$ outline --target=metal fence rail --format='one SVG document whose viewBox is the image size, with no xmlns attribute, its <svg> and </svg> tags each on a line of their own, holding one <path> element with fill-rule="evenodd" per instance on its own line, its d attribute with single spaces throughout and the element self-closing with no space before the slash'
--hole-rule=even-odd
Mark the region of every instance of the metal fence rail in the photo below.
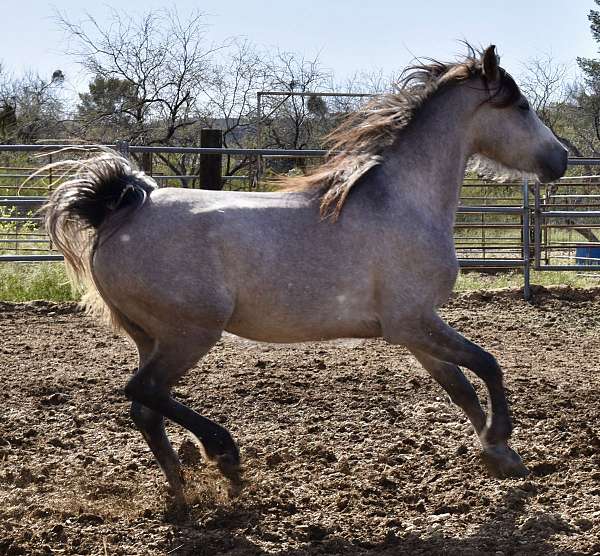
<svg viewBox="0 0 600 556">
<path fill-rule="evenodd" d="M 599 271 L 600 241 L 600 176 L 567 177 L 554 184 L 548 185 L 536 184 L 534 219 L 534 256 L 533 269 L 540 271 L 571 271 L 582 272 Z M 577 159 L 569 161 L 574 165 L 600 166 L 600 160 L 588 159 Z M 575 260 L 575 264 L 562 262 Z M 595 189 L 595 193 L 589 190 Z"/>
</svg>

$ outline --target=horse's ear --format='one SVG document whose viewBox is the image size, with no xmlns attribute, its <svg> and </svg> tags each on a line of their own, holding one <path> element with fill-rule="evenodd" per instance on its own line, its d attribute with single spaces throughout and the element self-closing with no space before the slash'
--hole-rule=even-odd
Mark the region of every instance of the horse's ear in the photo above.
<svg viewBox="0 0 600 556">
<path fill-rule="evenodd" d="M 496 53 L 496 49 L 495 45 L 491 45 L 487 48 L 486 48 L 482 55 L 482 67 L 483 69 L 482 74 L 486 77 L 488 81 L 495 81 L 499 76 L 499 59 Z"/>
</svg>

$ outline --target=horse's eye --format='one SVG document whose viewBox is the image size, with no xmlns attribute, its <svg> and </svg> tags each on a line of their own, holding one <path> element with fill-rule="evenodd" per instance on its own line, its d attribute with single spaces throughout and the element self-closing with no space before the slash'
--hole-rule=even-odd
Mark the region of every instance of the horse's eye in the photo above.
<svg viewBox="0 0 600 556">
<path fill-rule="evenodd" d="M 518 107 L 520 110 L 527 111 L 530 109 L 530 106 L 527 100 L 522 100 L 518 105 Z"/>
</svg>

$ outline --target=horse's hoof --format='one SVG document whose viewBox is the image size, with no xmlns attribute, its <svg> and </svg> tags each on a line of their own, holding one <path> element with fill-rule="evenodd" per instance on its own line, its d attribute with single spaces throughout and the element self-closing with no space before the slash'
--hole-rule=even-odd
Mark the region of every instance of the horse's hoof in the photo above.
<svg viewBox="0 0 600 556">
<path fill-rule="evenodd" d="M 232 499 L 238 497 L 241 493 L 245 485 L 244 479 L 240 477 L 240 478 L 234 481 L 230 480 L 229 485 L 227 490 L 228 496 Z"/>
<path fill-rule="evenodd" d="M 235 497 L 239 495 L 244 486 L 245 482 L 243 478 L 241 466 L 239 462 L 239 458 L 233 458 L 228 455 L 222 455 L 217 457 L 216 462 L 217 467 L 220 472 L 229 482 L 228 493 L 230 497 Z"/>
<path fill-rule="evenodd" d="M 528 468 L 524 465 L 519 454 L 506 445 L 499 445 L 495 446 L 487 446 L 482 455 L 482 459 L 487 468 L 492 475 L 497 478 L 522 478 L 528 476 L 530 472 Z"/>
<path fill-rule="evenodd" d="M 167 499 L 165 516 L 169 522 L 178 523 L 186 521 L 190 514 L 190 508 L 184 494 L 174 495 Z"/>
</svg>

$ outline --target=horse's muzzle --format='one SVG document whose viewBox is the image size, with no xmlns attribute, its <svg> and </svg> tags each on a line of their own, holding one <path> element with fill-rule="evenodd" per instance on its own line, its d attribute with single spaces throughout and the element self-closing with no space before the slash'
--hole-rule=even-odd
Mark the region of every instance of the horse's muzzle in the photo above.
<svg viewBox="0 0 600 556">
<path fill-rule="evenodd" d="M 549 153 L 545 153 L 543 157 L 540 157 L 540 171 L 537 176 L 542 183 L 546 183 L 556 181 L 564 175 L 567 169 L 568 161 L 568 150 L 561 146 L 554 149 Z"/>
</svg>

